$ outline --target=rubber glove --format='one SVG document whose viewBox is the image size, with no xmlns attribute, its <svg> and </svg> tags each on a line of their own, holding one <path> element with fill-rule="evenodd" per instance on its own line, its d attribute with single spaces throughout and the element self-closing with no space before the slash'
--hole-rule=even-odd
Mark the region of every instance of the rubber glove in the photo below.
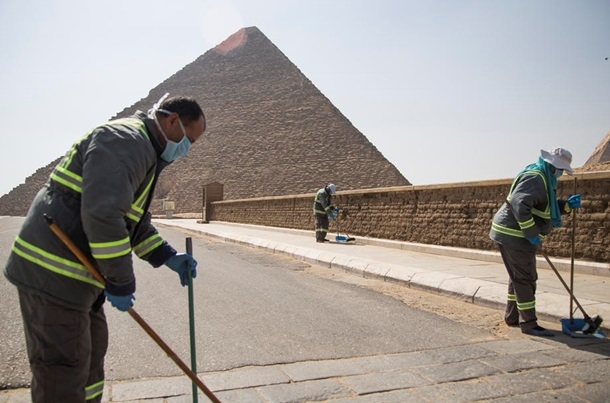
<svg viewBox="0 0 610 403">
<path fill-rule="evenodd" d="M 533 238 L 525 238 L 533 245 L 539 245 L 541 241 L 541 240 L 540 236 L 537 236 Z"/>
<path fill-rule="evenodd" d="M 580 208 L 581 206 L 581 194 L 575 194 L 571 196 L 570 196 L 567 201 L 568 204 L 571 209 Z"/>
<path fill-rule="evenodd" d="M 340 210 L 340 209 L 338 206 L 334 208 L 335 213 L 337 213 L 338 214 Z"/>
<path fill-rule="evenodd" d="M 332 220 L 335 220 L 335 217 L 332 211 L 330 211 L 329 210 L 328 215 Z"/>
<path fill-rule="evenodd" d="M 120 311 L 125 312 L 129 310 L 134 304 L 133 302 L 135 298 L 134 294 L 131 294 L 123 296 L 116 296 L 109 293 L 105 289 L 104 293 L 106 297 L 113 307 L 114 307 Z"/>
<path fill-rule="evenodd" d="M 197 262 L 191 255 L 184 253 L 178 253 L 168 259 L 164 264 L 168 267 L 179 274 L 181 285 L 184 286 L 188 285 L 188 277 L 189 269 L 193 279 L 196 277 L 196 270 Z"/>
</svg>

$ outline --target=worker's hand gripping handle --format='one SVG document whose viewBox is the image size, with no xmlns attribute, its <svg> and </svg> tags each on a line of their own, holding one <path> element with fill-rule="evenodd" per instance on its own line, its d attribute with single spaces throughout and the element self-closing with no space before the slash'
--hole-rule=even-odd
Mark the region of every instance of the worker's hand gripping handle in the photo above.
<svg viewBox="0 0 610 403">
<path fill-rule="evenodd" d="M 218 399 L 205 385 L 171 349 L 144 320 L 132 307 L 127 310 L 132 317 L 143 329 L 183 371 L 213 403 L 222 403 Z M 105 285 L 105 280 L 89 260 L 83 253 L 61 229 L 52 218 L 45 214 L 44 218 L 53 232 L 101 284 Z"/>
</svg>

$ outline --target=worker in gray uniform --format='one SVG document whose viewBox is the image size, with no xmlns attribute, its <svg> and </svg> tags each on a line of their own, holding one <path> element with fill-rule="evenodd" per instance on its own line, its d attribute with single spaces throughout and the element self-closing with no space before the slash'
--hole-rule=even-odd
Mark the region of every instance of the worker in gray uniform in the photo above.
<svg viewBox="0 0 610 403">
<path fill-rule="evenodd" d="M 136 284 L 132 261 L 133 255 L 145 260 L 155 267 L 165 265 L 177 273 L 183 286 L 187 284 L 189 274 L 195 278 L 197 261 L 189 254 L 179 253 L 164 240 L 152 225 L 148 209 L 152 200 L 156 181 L 162 169 L 188 152 L 191 145 L 203 134 L 206 124 L 202 109 L 194 99 L 185 97 L 166 98 L 168 93 L 147 113 L 139 111 L 132 116 L 107 122 L 96 127 L 76 142 L 52 172 L 48 181 L 35 197 L 10 253 L 5 270 L 5 277 L 17 287 L 32 378 L 31 397 L 33 402 L 101 402 L 104 385 L 104 359 L 108 344 L 108 330 L 103 304 L 106 299 L 119 311 L 127 311 L 134 305 Z M 51 217 L 105 279 L 105 286 L 98 281 L 50 229 L 45 217 Z"/>
<path fill-rule="evenodd" d="M 581 203 L 579 194 L 572 195 L 567 200 L 557 199 L 555 192 L 558 180 L 564 171 L 571 174 L 572 154 L 563 148 L 555 148 L 550 150 L 541 150 L 541 154 L 537 162 L 529 165 L 515 177 L 512 183 L 506 200 L 494 216 L 490 232 L 490 238 L 497 243 L 509 277 L 505 321 L 508 326 L 519 326 L 523 333 L 537 336 L 552 337 L 554 333 L 538 325 L 535 307 L 535 296 L 537 275 L 536 266 L 536 250 L 543 240 L 553 229 L 562 226 L 561 214 L 570 213 L 572 209 L 579 208 Z"/>
<path fill-rule="evenodd" d="M 326 236 L 328 232 L 329 224 L 329 217 L 334 220 L 335 218 L 334 214 L 338 213 L 339 208 L 332 205 L 331 197 L 336 194 L 336 185 L 331 183 L 318 190 L 315 197 L 313 205 L 313 209 L 315 225 L 316 242 L 321 243 L 327 241 Z"/>
</svg>

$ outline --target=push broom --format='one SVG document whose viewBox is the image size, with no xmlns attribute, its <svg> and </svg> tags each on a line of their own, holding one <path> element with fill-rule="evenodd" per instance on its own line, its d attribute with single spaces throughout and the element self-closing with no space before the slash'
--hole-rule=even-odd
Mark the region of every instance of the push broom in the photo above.
<svg viewBox="0 0 610 403">
<path fill-rule="evenodd" d="M 575 247 L 576 215 L 577 209 L 572 209 L 571 249 L 570 285 L 568 286 L 549 258 L 545 251 L 542 251 L 543 256 L 562 284 L 570 296 L 570 307 L 569 318 L 565 318 L 561 319 L 562 327 L 563 332 L 573 337 L 589 337 L 593 336 L 601 338 L 606 337 L 599 328 L 603 320 L 601 316 L 597 315 L 590 317 L 585 311 L 574 295 L 574 271 Z M 576 304 L 577 308 L 582 312 L 584 319 L 577 319 L 573 317 L 574 311 L 573 304 Z M 576 194 L 576 178 L 574 178 L 574 185 L 573 194 Z"/>
</svg>

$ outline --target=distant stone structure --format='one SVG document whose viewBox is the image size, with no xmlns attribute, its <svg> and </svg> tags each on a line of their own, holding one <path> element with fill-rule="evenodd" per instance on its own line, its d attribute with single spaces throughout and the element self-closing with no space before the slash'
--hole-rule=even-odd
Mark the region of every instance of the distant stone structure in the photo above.
<svg viewBox="0 0 610 403">
<path fill-rule="evenodd" d="M 272 196 L 313 192 L 325 184 L 333 182 L 342 190 L 410 185 L 409 181 L 369 141 L 256 26 L 239 30 L 219 45 L 210 50 L 151 90 L 147 96 L 113 117 L 118 118 L 130 115 L 137 110 L 147 111 L 163 94 L 193 96 L 205 110 L 208 126 L 205 136 L 195 143 L 187 157 L 178 160 L 162 173 L 151 209 L 157 214 L 163 214 L 161 198 L 176 201 L 174 214 L 201 212 L 204 184 L 217 182 L 224 186 L 224 200 Z M 24 215 L 32 199 L 57 162 L 39 170 L 22 184 L 0 199 L 0 215 Z M 75 140 L 83 133 L 74 133 Z"/>
<path fill-rule="evenodd" d="M 592 154 L 582 167 L 576 170 L 580 172 L 595 171 L 605 171 L 610 170 L 610 131 L 606 135 L 598 145 Z"/>
</svg>

